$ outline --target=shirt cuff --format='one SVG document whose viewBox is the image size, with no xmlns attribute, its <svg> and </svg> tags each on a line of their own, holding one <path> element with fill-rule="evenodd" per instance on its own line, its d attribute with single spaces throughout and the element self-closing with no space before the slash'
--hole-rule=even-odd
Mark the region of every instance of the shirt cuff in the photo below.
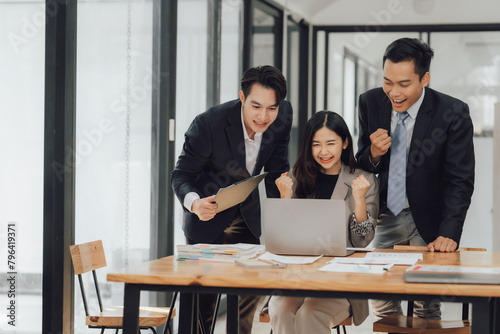
<svg viewBox="0 0 500 334">
<path fill-rule="evenodd" d="M 354 212 L 352 215 L 352 218 L 350 224 L 350 228 L 353 233 L 358 236 L 363 236 L 363 237 L 374 231 L 374 226 L 370 215 L 367 211 L 367 220 L 363 221 L 364 222 L 357 223 Z"/>
<path fill-rule="evenodd" d="M 186 209 L 190 212 L 192 212 L 191 210 L 193 202 L 198 199 L 200 199 L 200 196 L 195 192 L 190 192 L 185 196 L 183 204 Z"/>
<path fill-rule="evenodd" d="M 380 163 L 380 161 L 379 161 L 375 164 L 372 162 L 370 154 L 368 154 L 369 161 L 372 165 L 373 167 L 377 167 Z"/>
</svg>

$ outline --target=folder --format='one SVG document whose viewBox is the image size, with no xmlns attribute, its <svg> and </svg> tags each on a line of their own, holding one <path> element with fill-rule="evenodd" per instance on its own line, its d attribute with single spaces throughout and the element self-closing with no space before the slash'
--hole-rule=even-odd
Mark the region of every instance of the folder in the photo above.
<svg viewBox="0 0 500 334">
<path fill-rule="evenodd" d="M 267 172 L 259 175 L 253 176 L 244 180 L 238 182 L 228 187 L 219 189 L 213 201 L 218 204 L 217 213 L 218 213 L 236 205 L 244 201 L 265 177 L 268 173 Z"/>
</svg>

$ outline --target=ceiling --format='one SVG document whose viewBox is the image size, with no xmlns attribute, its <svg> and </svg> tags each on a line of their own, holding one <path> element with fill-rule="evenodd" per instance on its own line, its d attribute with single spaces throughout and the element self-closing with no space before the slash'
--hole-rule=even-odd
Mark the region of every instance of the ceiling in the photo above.
<svg viewBox="0 0 500 334">
<path fill-rule="evenodd" d="M 315 25 L 370 25 L 377 24 L 381 25 L 402 24 L 463 24 L 486 23 L 500 23 L 500 0 L 477 0 L 473 1 L 467 0 L 275 0 L 286 7 L 293 14 Z"/>
</svg>

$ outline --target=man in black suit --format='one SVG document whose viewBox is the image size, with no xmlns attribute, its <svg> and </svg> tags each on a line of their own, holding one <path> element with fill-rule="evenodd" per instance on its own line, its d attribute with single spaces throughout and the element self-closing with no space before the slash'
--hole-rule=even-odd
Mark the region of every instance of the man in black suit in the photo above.
<svg viewBox="0 0 500 334">
<path fill-rule="evenodd" d="M 246 243 L 260 244 L 259 239 L 261 234 L 259 193 L 257 189 L 241 204 L 216 214 L 217 204 L 213 203 L 214 195 L 219 189 L 260 173 L 262 169 L 270 174 L 265 178 L 267 197 L 279 197 L 279 192 L 274 182 L 281 173 L 289 170 L 288 155 L 289 136 L 292 122 L 292 108 L 290 102 L 284 101 L 287 91 L 285 77 L 273 66 L 259 66 L 246 71 L 241 80 L 241 89 L 238 99 L 213 107 L 196 117 L 185 134 L 185 143 L 171 176 L 171 181 L 174 191 L 184 208 L 184 232 L 188 243 L 208 243 L 217 244 Z M 252 296 L 240 297 L 240 333 L 250 333 L 254 314 L 259 298 Z M 215 302 L 215 295 L 201 295 L 200 300 L 200 310 L 206 333 L 209 333 Z"/>
<path fill-rule="evenodd" d="M 430 251 L 453 252 L 458 248 L 467 211 L 470 204 L 474 186 L 474 171 L 475 163 L 473 143 L 473 127 L 467 104 L 459 100 L 426 87 L 430 79 L 429 69 L 433 52 L 428 45 L 416 39 L 402 38 L 391 43 L 387 48 L 383 58 L 384 78 L 383 87 L 371 90 L 361 95 L 359 101 L 359 115 L 360 129 L 357 158 L 358 162 L 363 169 L 378 174 L 380 189 L 380 214 L 373 245 L 378 248 L 391 248 L 395 244 L 426 245 Z M 378 318 L 394 313 L 402 313 L 399 301 L 372 301 L 372 308 Z M 416 303 L 415 314 L 420 317 L 439 319 L 441 314 L 439 302 Z"/>
</svg>

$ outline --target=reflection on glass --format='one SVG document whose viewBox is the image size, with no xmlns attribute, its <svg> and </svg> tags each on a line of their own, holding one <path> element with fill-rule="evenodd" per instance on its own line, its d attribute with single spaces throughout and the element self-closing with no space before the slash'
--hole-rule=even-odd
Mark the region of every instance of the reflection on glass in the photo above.
<svg viewBox="0 0 500 334">
<path fill-rule="evenodd" d="M 324 50 L 324 31 L 318 31 L 318 58 L 317 71 L 318 77 L 316 94 L 319 107 L 319 98 L 324 93 L 318 89 L 324 90 L 323 81 L 328 81 L 327 107 L 331 110 L 338 112 L 349 119 L 349 126 L 354 136 L 357 136 L 357 101 L 360 94 L 370 89 L 381 86 L 383 77 L 382 60 L 385 49 L 391 42 L 402 37 L 418 37 L 418 33 L 383 33 L 368 35 L 360 32 L 354 33 L 328 33 L 328 73 L 326 79 L 324 75 L 324 66 L 320 62 L 325 60 L 320 54 L 320 50 Z M 347 54 L 358 68 L 356 77 L 346 77 L 347 73 L 352 73 L 352 69 L 347 69 L 346 66 L 353 67 L 351 62 L 343 62 Z M 345 86 L 347 81 L 350 86 Z M 354 78 L 355 82 L 351 82 Z"/>
<path fill-rule="evenodd" d="M 33 1 L 27 2 L 5 1 L 0 4 L 0 25 L 2 58 L 0 88 L 2 96 L 0 100 L 0 132 L 3 138 L 0 153 L 3 162 L 0 166 L 0 239 L 1 253 L 0 270 L 0 333 L 41 333 L 42 323 L 42 295 L 43 199 L 44 90 L 45 24 L 45 1 Z M 15 297 L 10 293 L 11 289 L 8 272 L 15 272 Z M 10 312 L 11 302 L 15 303 L 15 315 Z M 13 255 L 12 263 L 8 263 L 8 255 Z"/>
<path fill-rule="evenodd" d="M 494 122 L 494 104 L 500 100 L 500 32 L 462 32 L 460 33 L 433 33 L 431 41 L 435 54 L 431 67 L 431 86 L 437 90 L 458 98 L 468 103 L 474 123 L 474 131 L 476 136 L 492 136 Z"/>
<path fill-rule="evenodd" d="M 243 5 L 242 0 L 222 0 L 221 45 L 221 64 L 220 101 L 223 102 L 237 98 L 240 86 L 240 75 L 242 72 L 240 62 L 242 58 L 240 47 L 240 38 L 242 18 L 242 9 Z"/>
<path fill-rule="evenodd" d="M 493 153 L 494 104 L 500 100 L 500 32 L 461 32 L 457 33 L 431 33 L 431 45 L 435 53 L 430 72 L 431 76 L 430 86 L 434 89 L 460 99 L 468 104 L 473 122 L 475 135 L 474 142 L 476 169 L 475 189 L 463 231 L 461 245 L 466 246 L 480 245 L 489 250 L 493 249 L 492 235 L 494 230 L 492 213 L 493 201 L 491 194 L 494 192 L 492 179 L 498 178 L 493 169 Z"/>
<path fill-rule="evenodd" d="M 325 59 L 325 50 L 326 46 L 325 37 L 326 36 L 325 31 L 317 31 L 316 56 L 316 107 L 313 113 L 322 110 L 326 108 L 324 101 L 325 97 L 325 82 L 327 77 L 325 71 L 326 66 Z"/>
<path fill-rule="evenodd" d="M 254 8 L 254 19 L 253 23 L 254 27 L 253 40 L 253 57 L 251 66 L 264 65 L 275 65 L 275 53 L 274 55 L 275 41 L 274 28 L 276 24 L 276 21 L 275 17 L 265 12 L 258 8 Z"/>
<path fill-rule="evenodd" d="M 177 58 L 176 101 L 176 114 L 175 159 L 180 155 L 184 141 L 184 134 L 196 115 L 207 110 L 206 102 L 207 62 L 207 0 L 179 0 L 178 5 Z M 175 208 L 174 245 L 185 244 L 186 241 L 182 229 L 182 221 L 183 209 L 178 200 L 175 198 Z M 221 63 L 221 78 L 225 78 L 228 74 L 224 69 L 224 63 Z M 221 94 L 226 91 L 221 82 Z M 230 6 L 223 5 L 223 10 L 229 10 Z M 227 39 L 222 37 L 223 48 Z"/>
<path fill-rule="evenodd" d="M 105 281 L 107 272 L 149 260 L 150 238 L 151 100 L 152 90 L 154 83 L 152 79 L 152 0 L 127 2 L 78 1 L 77 70 L 76 162 L 76 205 L 75 240 L 77 244 L 102 239 L 108 266 L 97 272 L 104 305 L 123 305 L 123 286 Z M 79 289 L 76 283 L 75 296 L 75 332 L 80 333 L 89 331 L 85 324 L 85 315 Z M 146 293 L 140 303 L 151 306 Z M 87 291 L 92 291 L 92 281 L 85 281 Z M 91 303 L 94 311 L 99 307 L 95 303 Z"/>
<path fill-rule="evenodd" d="M 288 21 L 288 26 L 287 35 L 288 33 L 287 71 L 286 75 L 288 92 L 287 100 L 291 102 L 294 112 L 292 127 L 290 135 L 289 150 L 289 160 L 290 166 L 293 166 L 297 158 L 300 134 L 298 127 L 298 116 L 300 112 L 307 113 L 307 110 L 299 110 L 299 75 L 300 65 L 299 61 L 300 47 L 300 39 L 299 25 L 289 18 Z"/>
<path fill-rule="evenodd" d="M 343 109 L 344 113 L 343 117 L 348 127 L 351 131 L 355 128 L 354 125 L 356 121 L 354 117 L 355 115 L 354 109 L 355 107 L 355 85 L 356 69 L 356 65 L 354 61 L 350 58 L 346 57 L 344 60 L 344 88 Z"/>
</svg>

